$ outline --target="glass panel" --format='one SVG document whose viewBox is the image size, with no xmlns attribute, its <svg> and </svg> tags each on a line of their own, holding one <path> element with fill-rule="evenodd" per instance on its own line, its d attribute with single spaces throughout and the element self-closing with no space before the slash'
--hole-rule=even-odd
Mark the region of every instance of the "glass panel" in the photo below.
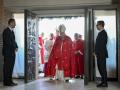
<svg viewBox="0 0 120 90">
<path fill-rule="evenodd" d="M 18 45 L 18 52 L 16 54 L 16 59 L 13 73 L 13 77 L 19 78 L 20 77 L 24 77 L 24 14 L 20 13 L 22 14 L 14 14 L 14 17 L 16 21 L 16 29 L 15 27 L 16 30 L 15 31 L 16 41 Z"/>
<path fill-rule="evenodd" d="M 36 75 L 37 74 L 36 70 L 37 58 L 38 60 L 37 55 L 37 50 L 38 52 L 37 47 L 38 47 L 37 44 L 37 36 L 38 38 L 37 33 L 37 20 L 38 20 L 36 16 L 36 15 L 29 11 L 25 10 L 25 82 L 29 82 L 35 80 L 37 78 Z"/>
<path fill-rule="evenodd" d="M 104 20 L 105 24 L 105 29 L 108 35 L 108 44 L 107 42 L 108 56 L 106 64 L 107 62 L 107 70 L 108 78 L 117 78 L 116 75 L 117 77 L 116 73 L 117 75 L 116 70 L 116 11 L 114 10 L 108 10 L 110 11 L 102 10 L 95 10 L 95 26 L 96 26 L 96 22 L 99 20 Z M 98 31 L 96 29 L 96 27 L 95 27 L 94 31 L 95 35 L 94 36 L 94 40 L 96 40 L 96 35 L 97 37 Z M 96 76 L 99 77 L 99 73 L 97 67 L 96 68 Z"/>
</svg>

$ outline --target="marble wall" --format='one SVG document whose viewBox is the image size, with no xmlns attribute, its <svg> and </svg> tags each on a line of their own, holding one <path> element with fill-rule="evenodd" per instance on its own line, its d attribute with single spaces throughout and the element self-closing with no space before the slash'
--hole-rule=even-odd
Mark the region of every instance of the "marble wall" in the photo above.
<svg viewBox="0 0 120 90">
<path fill-rule="evenodd" d="M 3 78 L 2 74 L 3 75 L 2 71 L 3 69 L 3 62 L 2 49 L 2 43 L 3 45 L 2 40 L 2 33 L 4 29 L 7 25 L 7 23 L 8 19 L 12 17 L 12 12 L 11 12 L 4 8 L 3 4 L 3 0 L 0 0 L 0 81 L 2 81 L 2 76 Z"/>
</svg>

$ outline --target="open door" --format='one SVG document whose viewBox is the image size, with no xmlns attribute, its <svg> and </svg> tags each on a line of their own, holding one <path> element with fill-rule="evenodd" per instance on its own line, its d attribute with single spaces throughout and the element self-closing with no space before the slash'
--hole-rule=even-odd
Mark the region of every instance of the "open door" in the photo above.
<svg viewBox="0 0 120 90">
<path fill-rule="evenodd" d="M 86 64 L 84 66 L 85 70 L 84 68 L 85 73 L 84 71 L 85 74 L 84 83 L 86 86 L 89 82 L 90 81 L 94 80 L 94 76 L 95 72 L 94 67 L 94 56 L 93 58 L 92 54 L 94 50 L 94 46 L 93 48 L 94 44 L 93 46 L 94 42 L 93 43 L 94 39 L 94 34 L 93 36 L 94 32 L 94 25 L 93 14 L 93 10 L 91 9 L 86 9 L 85 12 L 85 60 L 84 64 Z"/>
<path fill-rule="evenodd" d="M 118 61 L 117 63 L 119 64 L 117 64 L 118 68 L 117 70 L 118 74 L 117 72 L 118 76 L 118 80 L 120 84 L 120 53 L 119 55 L 120 51 L 120 41 L 119 43 L 120 39 L 120 8 L 118 8 L 117 11 L 117 18 L 116 16 L 117 20 L 117 47 L 118 47 L 117 51 L 118 55 L 117 54 L 118 59 L 117 57 Z"/>
<path fill-rule="evenodd" d="M 37 16 L 33 13 L 27 10 L 25 10 L 25 83 L 35 80 L 37 77 L 37 70 L 38 72 L 37 68 L 38 52 L 37 53 L 38 48 L 37 50 L 38 46 L 38 41 L 37 37 L 38 39 L 38 33 L 37 35 L 38 30 L 37 28 L 38 24 L 38 20 Z"/>
</svg>

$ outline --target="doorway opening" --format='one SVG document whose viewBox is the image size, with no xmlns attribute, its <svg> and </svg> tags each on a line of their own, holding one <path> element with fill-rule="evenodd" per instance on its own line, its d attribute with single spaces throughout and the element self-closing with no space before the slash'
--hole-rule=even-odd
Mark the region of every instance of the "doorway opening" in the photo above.
<svg viewBox="0 0 120 90">
<path fill-rule="evenodd" d="M 49 34 L 52 33 L 55 35 L 56 35 L 56 30 L 60 24 L 64 24 L 66 27 L 66 34 L 71 37 L 72 40 L 74 40 L 74 33 L 77 33 L 82 34 L 83 38 L 84 41 L 85 37 L 85 34 L 84 36 L 85 28 L 84 30 L 85 26 L 85 20 L 84 16 L 80 16 L 78 15 L 74 16 L 70 15 L 72 16 L 67 15 L 69 16 L 60 16 L 44 17 L 40 17 L 39 20 L 39 25 L 38 23 L 39 29 L 38 34 L 40 35 L 43 31 L 44 33 L 44 41 L 45 39 L 44 43 L 49 37 Z M 106 32 L 110 35 L 109 38 L 110 39 L 108 47 L 110 51 L 114 52 L 114 55 L 112 55 L 110 54 L 111 59 L 109 58 L 110 60 L 107 61 L 110 62 L 106 65 L 108 65 L 109 76 L 108 77 L 115 79 L 117 78 L 117 68 L 116 51 L 116 14 L 115 10 L 109 11 L 106 13 L 106 11 L 102 10 L 95 10 L 95 22 L 97 22 L 99 20 L 104 20 L 106 24 L 106 27 L 109 29 L 105 29 L 109 32 Z M 43 78 L 44 76 L 44 72 L 43 74 L 44 68 L 44 64 L 41 64 L 41 61 L 39 56 L 38 63 L 39 69 L 35 69 L 39 71 L 36 71 L 41 73 L 37 74 L 36 74 L 38 78 Z M 96 77 L 99 77 L 99 75 L 96 67 Z M 97 35 L 97 33 L 95 29 L 94 28 L 95 32 L 94 30 L 95 37 L 94 35 L 95 38 Z M 24 30 L 24 25 L 19 27 L 23 27 L 23 29 L 20 31 Z M 19 32 L 22 33 L 20 34 L 24 36 L 24 33 Z M 113 48 L 111 48 L 110 49 L 111 43 Z M 111 22 L 115 22 L 113 24 L 109 23 Z M 110 20 L 112 19 L 112 21 L 108 21 Z M 24 37 L 22 37 L 23 39 L 24 41 Z M 24 68 L 24 64 L 22 64 L 23 66 Z M 24 24 L 23 22 L 25 21 L 23 21 L 22 24 Z M 113 66 L 110 65 L 112 64 Z M 23 40 L 22 42 L 24 42 Z M 105 15 L 102 15 L 103 14 Z M 24 17 L 23 18 L 24 20 Z M 109 27 L 111 28 L 108 28 Z M 40 53 L 39 54 L 40 56 Z M 112 56 L 114 57 L 111 57 Z M 114 61 L 111 61 L 112 60 Z"/>
<path fill-rule="evenodd" d="M 39 52 L 39 64 L 38 69 L 39 67 L 38 71 L 39 69 L 38 73 L 39 72 L 38 76 L 39 78 L 43 78 L 44 76 L 45 63 L 49 61 L 46 60 L 47 53 L 46 46 L 45 48 L 46 44 L 46 43 L 49 39 L 51 33 L 53 34 L 54 38 L 55 39 L 57 35 L 56 31 L 57 31 L 60 24 L 64 24 L 66 28 L 66 35 L 68 35 L 74 43 L 75 38 L 74 40 L 74 34 L 77 33 L 81 35 L 82 35 L 82 39 L 84 40 L 84 36 L 85 28 L 84 23 L 85 25 L 85 18 L 81 16 L 61 16 L 57 17 L 55 16 L 53 17 L 40 17 L 39 20 L 39 37 L 41 37 L 41 33 L 43 34 L 44 32 L 44 36 L 42 37 L 43 41 L 41 42 L 43 42 L 43 46 L 42 46 L 44 50 L 44 52 L 43 50 L 44 54 L 40 54 Z M 44 59 L 42 58 L 40 57 L 44 57 Z M 40 53 L 41 48 L 39 51 Z M 40 56 L 43 55 L 45 56 Z M 43 62 L 44 60 L 44 64 Z"/>
</svg>

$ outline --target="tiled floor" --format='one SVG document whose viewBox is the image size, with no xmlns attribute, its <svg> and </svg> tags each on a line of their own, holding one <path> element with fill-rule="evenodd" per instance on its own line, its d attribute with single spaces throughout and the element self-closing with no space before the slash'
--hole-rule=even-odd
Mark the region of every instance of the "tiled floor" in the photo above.
<svg viewBox="0 0 120 90">
<path fill-rule="evenodd" d="M 6 87 L 1 84 L 0 85 L 0 90 L 120 90 L 120 83 L 114 82 L 109 82 L 109 87 L 107 88 L 97 88 L 95 83 L 93 82 L 89 83 L 89 84 L 88 86 L 84 86 L 84 81 L 79 79 L 80 80 L 76 79 L 78 80 L 70 80 L 72 81 L 68 83 L 61 81 L 52 81 L 44 79 L 41 79 L 37 80 L 33 82 L 26 84 L 20 82 L 22 81 L 19 81 L 19 85 L 18 86 L 10 87 Z"/>
</svg>

